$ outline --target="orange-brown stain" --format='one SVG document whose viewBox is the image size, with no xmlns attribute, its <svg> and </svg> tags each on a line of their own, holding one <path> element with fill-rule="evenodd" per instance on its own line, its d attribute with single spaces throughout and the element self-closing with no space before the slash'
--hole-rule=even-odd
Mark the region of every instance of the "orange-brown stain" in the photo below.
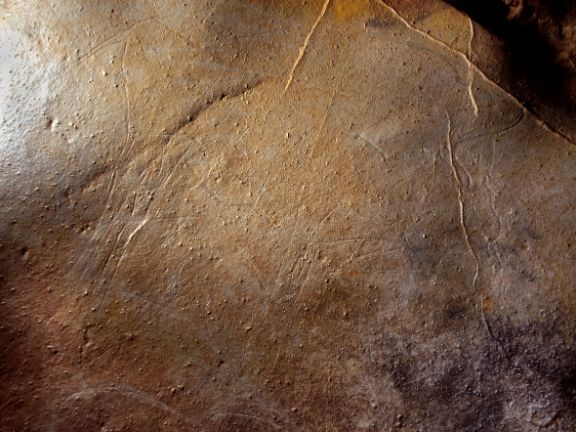
<svg viewBox="0 0 576 432">
<path fill-rule="evenodd" d="M 334 8 L 334 12 L 335 16 L 338 21 L 343 22 L 349 21 L 356 18 L 368 18 L 370 14 L 370 4 L 368 0 L 335 0 Z"/>
</svg>

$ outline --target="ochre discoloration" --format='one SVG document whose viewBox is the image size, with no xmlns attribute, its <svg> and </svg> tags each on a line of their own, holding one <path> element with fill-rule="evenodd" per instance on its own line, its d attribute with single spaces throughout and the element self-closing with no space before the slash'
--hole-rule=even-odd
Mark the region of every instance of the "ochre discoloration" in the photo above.
<svg viewBox="0 0 576 432">
<path fill-rule="evenodd" d="M 354 18 L 368 19 L 371 15 L 371 4 L 369 0 L 354 0 L 350 1 L 336 0 L 334 8 L 335 14 L 337 20 L 348 21 Z"/>
</svg>

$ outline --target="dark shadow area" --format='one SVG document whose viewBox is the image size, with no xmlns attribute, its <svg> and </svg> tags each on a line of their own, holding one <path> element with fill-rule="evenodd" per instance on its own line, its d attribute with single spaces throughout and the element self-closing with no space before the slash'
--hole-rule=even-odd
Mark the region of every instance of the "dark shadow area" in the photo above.
<svg viewBox="0 0 576 432">
<path fill-rule="evenodd" d="M 560 23 L 568 17 L 567 7 L 570 12 L 575 9 L 576 5 L 567 5 L 561 0 L 553 0 L 541 3 L 543 10 L 537 10 L 526 6 L 521 16 L 515 19 L 508 19 L 510 9 L 505 5 L 503 0 L 448 0 L 446 1 L 467 15 L 501 41 L 506 53 L 503 66 L 504 76 L 496 78 L 504 88 L 511 93 L 530 110 L 554 128 L 572 139 L 576 139 L 576 84 L 574 78 L 575 68 L 568 62 L 559 60 L 561 47 L 554 44 L 561 32 Z"/>
<path fill-rule="evenodd" d="M 564 108 L 574 109 L 574 104 L 566 94 L 570 86 L 569 79 L 573 73 L 570 67 L 557 61 L 558 55 L 557 49 L 551 45 L 550 41 L 538 26 L 535 20 L 520 19 L 508 20 L 509 9 L 502 0 L 448 0 L 448 2 L 469 16 L 502 41 L 509 55 L 507 64 L 505 66 L 511 79 L 510 86 L 515 95 L 524 103 L 532 106 L 532 100 L 536 98 L 547 103 L 562 104 Z M 529 10 L 525 14 L 538 16 L 538 11 Z M 562 13 L 561 9 L 554 9 L 556 13 Z"/>
</svg>

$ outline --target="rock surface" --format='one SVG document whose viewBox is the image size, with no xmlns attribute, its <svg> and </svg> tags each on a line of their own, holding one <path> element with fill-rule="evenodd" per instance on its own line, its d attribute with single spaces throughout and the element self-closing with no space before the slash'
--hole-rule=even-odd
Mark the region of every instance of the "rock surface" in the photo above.
<svg viewBox="0 0 576 432">
<path fill-rule="evenodd" d="M 5 431 L 472 431 L 570 431 L 576 427 L 575 257 L 576 150 L 572 138 L 576 128 L 561 99 L 525 107 L 509 75 L 499 67 L 506 61 L 497 40 L 461 12 L 440 2 L 360 0 L 62 1 L 0 1 L 0 325 L 0 430 Z"/>
</svg>

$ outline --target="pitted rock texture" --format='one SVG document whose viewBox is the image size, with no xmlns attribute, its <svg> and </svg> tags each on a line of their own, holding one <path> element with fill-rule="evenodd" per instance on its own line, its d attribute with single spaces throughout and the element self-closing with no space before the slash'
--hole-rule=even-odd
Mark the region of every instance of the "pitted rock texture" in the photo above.
<svg viewBox="0 0 576 432">
<path fill-rule="evenodd" d="M 373 0 L 77 1 L 8 1 L 0 3 L 0 108 L 0 194 L 0 318 L 0 431 L 29 431 L 569 431 L 576 427 L 575 257 L 576 149 L 568 132 L 524 107 L 496 71 L 475 60 L 474 52 L 493 49 L 493 40 L 467 17 L 445 4 L 430 2 L 426 7 Z"/>
</svg>

